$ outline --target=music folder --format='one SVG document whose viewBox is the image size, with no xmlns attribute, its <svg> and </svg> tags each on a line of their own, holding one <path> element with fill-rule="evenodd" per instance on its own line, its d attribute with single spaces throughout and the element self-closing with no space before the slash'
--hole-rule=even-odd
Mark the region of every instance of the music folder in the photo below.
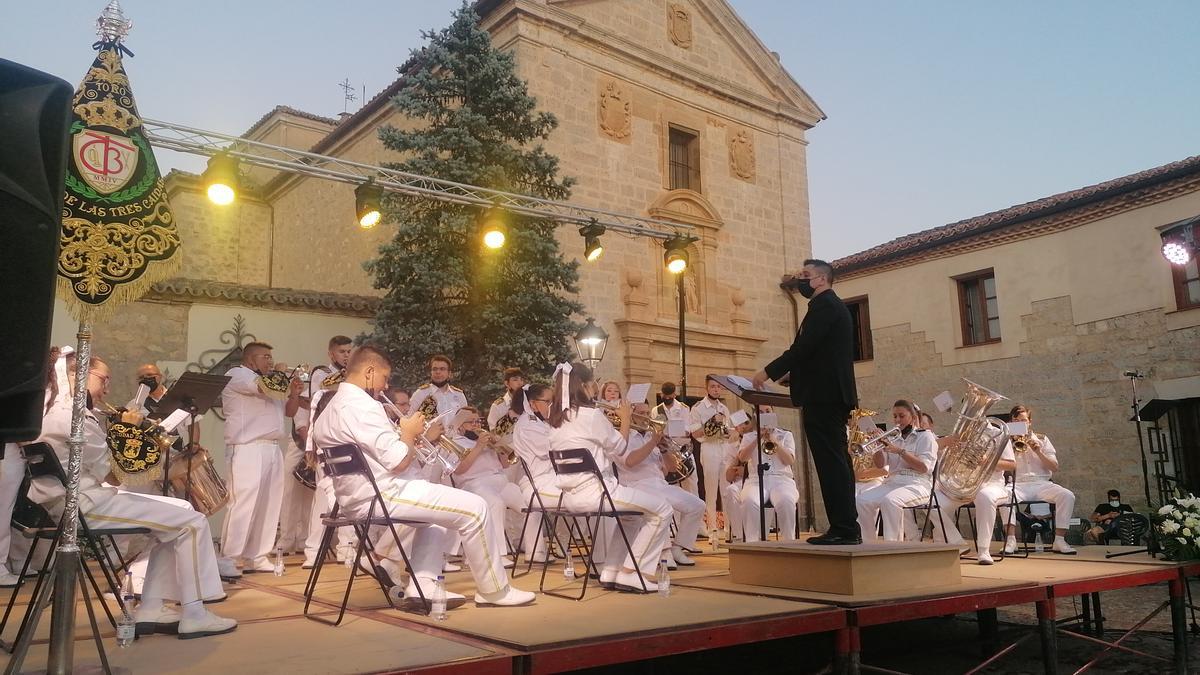
<svg viewBox="0 0 1200 675">
<path fill-rule="evenodd" d="M 722 375 L 710 374 L 706 377 L 713 379 L 740 399 L 751 405 L 768 405 L 779 408 L 795 408 L 788 393 L 753 389 L 749 381 L 742 377 L 734 375 Z"/>
<path fill-rule="evenodd" d="M 216 375 L 192 372 L 184 372 L 158 403 L 156 412 L 162 420 L 181 408 L 191 414 L 200 415 L 206 413 L 215 403 L 231 377 L 224 375 Z"/>
</svg>

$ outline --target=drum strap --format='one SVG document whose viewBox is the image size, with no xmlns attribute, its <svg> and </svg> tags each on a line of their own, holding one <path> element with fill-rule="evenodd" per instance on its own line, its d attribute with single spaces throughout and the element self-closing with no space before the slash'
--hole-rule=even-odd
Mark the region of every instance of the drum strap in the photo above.
<svg viewBox="0 0 1200 675">
<path fill-rule="evenodd" d="M 313 412 L 312 422 L 313 426 L 317 420 L 329 403 L 337 394 L 340 389 L 339 388 L 326 395 L 322 396 L 316 408 Z"/>
</svg>

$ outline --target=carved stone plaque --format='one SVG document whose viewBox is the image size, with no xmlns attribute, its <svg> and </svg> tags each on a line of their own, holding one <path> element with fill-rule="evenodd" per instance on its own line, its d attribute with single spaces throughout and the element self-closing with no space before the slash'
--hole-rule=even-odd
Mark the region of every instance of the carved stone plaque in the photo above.
<svg viewBox="0 0 1200 675">
<path fill-rule="evenodd" d="M 693 40 L 692 18 L 687 7 L 679 3 L 670 3 L 668 9 L 668 34 L 674 44 L 682 48 L 691 48 Z"/>
<path fill-rule="evenodd" d="M 606 135 L 614 139 L 623 139 L 631 135 L 632 129 L 631 95 L 623 89 L 618 81 L 608 81 L 599 94 L 599 123 L 601 131 Z"/>
<path fill-rule="evenodd" d="M 755 153 L 752 136 L 745 130 L 740 130 L 730 137 L 728 142 L 729 150 L 730 169 L 734 175 L 745 180 L 753 180 L 755 176 Z"/>
</svg>

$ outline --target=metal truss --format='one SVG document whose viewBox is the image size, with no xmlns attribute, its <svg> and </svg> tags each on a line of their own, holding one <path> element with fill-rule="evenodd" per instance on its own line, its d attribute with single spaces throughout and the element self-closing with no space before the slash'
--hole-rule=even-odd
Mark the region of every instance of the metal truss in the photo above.
<svg viewBox="0 0 1200 675">
<path fill-rule="evenodd" d="M 299 150 L 272 145 L 243 138 L 150 119 L 143 119 L 144 132 L 151 144 L 156 147 L 205 156 L 226 153 L 244 163 L 292 173 L 358 185 L 373 178 L 376 185 L 388 191 L 458 204 L 501 208 L 514 213 L 579 225 L 595 222 L 612 231 L 664 240 L 686 233 L 693 228 L 687 224 L 638 216 L 475 186 Z"/>
</svg>

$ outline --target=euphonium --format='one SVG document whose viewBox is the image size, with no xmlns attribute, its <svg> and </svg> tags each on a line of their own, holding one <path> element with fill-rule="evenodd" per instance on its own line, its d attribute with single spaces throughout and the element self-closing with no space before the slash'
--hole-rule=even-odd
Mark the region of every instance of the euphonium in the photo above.
<svg viewBox="0 0 1200 675">
<path fill-rule="evenodd" d="M 457 468 L 459 457 L 453 454 L 446 455 L 441 446 L 430 441 L 422 433 L 415 438 L 415 446 L 412 450 L 421 464 L 427 466 L 440 463 L 443 467 L 443 473 L 448 475 Z M 404 417 L 403 413 L 380 391 L 376 397 L 392 415 L 396 423 Z M 436 422 L 436 418 L 425 421 L 425 427 L 426 431 Z"/>
<path fill-rule="evenodd" d="M 706 438 L 728 439 L 730 435 L 728 426 L 723 419 L 718 421 L 717 417 L 721 413 L 716 413 L 704 422 L 702 429 Z"/>
<path fill-rule="evenodd" d="M 970 501 L 993 473 L 1008 441 L 1006 426 L 1002 421 L 994 417 L 986 417 L 987 409 L 1007 397 L 991 391 L 964 378 L 967 386 L 952 434 L 958 440 L 958 444 L 943 450 L 939 458 L 937 482 L 944 494 L 957 501 Z"/>
<path fill-rule="evenodd" d="M 630 421 L 630 428 L 641 433 L 663 433 L 666 425 L 665 421 L 652 418 L 648 415 L 639 413 L 632 413 Z M 619 426 L 620 419 L 617 413 L 617 407 L 610 403 L 599 400 L 596 404 L 605 414 L 615 426 Z"/>
</svg>

